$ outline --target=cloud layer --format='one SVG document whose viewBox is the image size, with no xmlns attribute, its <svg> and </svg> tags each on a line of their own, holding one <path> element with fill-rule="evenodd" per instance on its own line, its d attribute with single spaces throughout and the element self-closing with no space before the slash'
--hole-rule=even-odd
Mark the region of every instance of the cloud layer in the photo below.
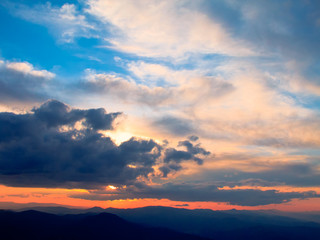
<svg viewBox="0 0 320 240">
<path fill-rule="evenodd" d="M 272 204 L 276 204 L 288 202 L 294 198 L 298 198 L 302 199 L 306 198 L 319 197 L 319 195 L 312 191 L 300 193 L 298 192 L 289 192 L 283 193 L 272 190 L 265 191 L 248 189 L 240 190 L 219 190 L 217 186 L 213 185 L 205 185 L 205 186 L 190 184 L 165 184 L 159 187 L 141 186 L 141 185 L 122 190 L 111 192 L 97 192 L 93 191 L 89 194 L 77 194 L 71 195 L 71 197 L 78 198 L 96 200 L 109 200 L 126 199 L 143 198 L 164 199 L 168 199 L 173 201 L 202 202 L 227 202 L 232 205 L 249 206 L 254 206 Z"/>
</svg>

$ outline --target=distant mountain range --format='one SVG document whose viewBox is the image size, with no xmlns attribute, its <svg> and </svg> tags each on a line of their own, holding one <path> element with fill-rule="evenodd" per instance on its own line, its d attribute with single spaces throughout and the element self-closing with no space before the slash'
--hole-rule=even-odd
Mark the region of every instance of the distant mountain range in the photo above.
<svg viewBox="0 0 320 240">
<path fill-rule="evenodd" d="M 36 207 L 20 209 L 15 212 L 1 210 L 0 215 L 0 234 L 7 239 L 126 239 L 189 239 L 240 240 L 245 239 L 258 240 L 270 239 L 293 240 L 297 239 L 310 240 L 319 239 L 320 231 L 319 214 L 296 213 L 296 218 L 292 218 L 293 213 L 287 213 L 275 211 L 240 211 L 236 210 L 224 211 L 215 211 L 203 209 L 191 210 L 166 207 L 148 207 L 132 209 L 120 209 L 108 208 L 74 209 L 56 206 L 58 207 Z M 314 219 L 317 221 L 310 221 L 310 219 Z"/>
</svg>

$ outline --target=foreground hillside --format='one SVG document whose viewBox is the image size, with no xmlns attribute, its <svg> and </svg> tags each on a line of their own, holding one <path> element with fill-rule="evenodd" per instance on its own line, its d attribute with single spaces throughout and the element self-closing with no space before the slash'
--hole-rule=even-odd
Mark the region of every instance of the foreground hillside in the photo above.
<svg viewBox="0 0 320 240">
<path fill-rule="evenodd" d="M 0 239 L 9 240 L 68 240 L 85 240 L 110 239 L 114 240 L 131 239 L 147 240 L 152 239 L 158 240 L 166 239 L 173 240 L 177 239 L 196 240 L 205 240 L 204 238 L 176 232 L 166 229 L 145 227 L 126 221 L 115 215 L 106 213 L 102 213 L 94 215 L 88 215 L 84 214 L 76 215 L 68 215 L 60 216 L 31 210 L 22 212 L 0 211 Z"/>
</svg>

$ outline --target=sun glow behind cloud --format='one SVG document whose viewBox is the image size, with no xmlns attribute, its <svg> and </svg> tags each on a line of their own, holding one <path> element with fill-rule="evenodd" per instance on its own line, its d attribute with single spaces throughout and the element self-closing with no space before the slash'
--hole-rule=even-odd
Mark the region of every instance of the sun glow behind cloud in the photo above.
<svg viewBox="0 0 320 240">
<path fill-rule="evenodd" d="M 122 132 L 118 131 L 116 132 L 101 132 L 106 136 L 111 137 L 117 145 L 120 145 L 121 143 L 126 141 L 135 136 L 134 135 L 134 134 L 127 132 Z"/>
</svg>

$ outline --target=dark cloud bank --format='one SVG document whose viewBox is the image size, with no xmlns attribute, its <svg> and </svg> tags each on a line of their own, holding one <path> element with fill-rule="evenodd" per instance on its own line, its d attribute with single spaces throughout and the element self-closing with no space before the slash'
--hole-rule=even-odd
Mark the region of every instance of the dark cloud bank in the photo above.
<svg viewBox="0 0 320 240">
<path fill-rule="evenodd" d="M 145 140 L 133 138 L 117 146 L 111 139 L 101 134 L 98 130 L 111 130 L 114 126 L 114 120 L 122 113 L 107 113 L 103 108 L 86 110 L 70 109 L 66 104 L 53 100 L 45 103 L 38 108 L 34 108 L 29 114 L 0 113 L 0 183 L 11 186 L 65 187 L 72 188 L 76 187 L 85 188 L 97 188 L 110 184 L 132 184 L 140 177 L 147 177 L 155 172 L 153 166 L 158 166 L 165 177 L 171 172 L 180 170 L 182 161 L 194 161 L 198 164 L 202 164 L 203 158 L 210 153 L 198 145 L 185 140 L 179 144 L 186 150 L 178 150 L 160 145 L 153 140 Z M 82 128 L 78 130 L 73 126 L 81 124 Z"/>
<path fill-rule="evenodd" d="M 125 189 L 121 189 L 117 192 L 109 192 L 93 191 L 89 194 L 75 194 L 70 197 L 93 200 L 114 200 L 125 199 L 142 198 L 169 199 L 175 201 L 198 202 L 227 202 L 233 205 L 248 206 L 255 206 L 288 202 L 294 198 L 304 199 L 314 197 L 320 197 L 314 192 L 278 192 L 274 190 L 269 190 L 265 191 L 249 189 L 225 190 L 220 190 L 216 185 L 178 184 L 173 184 L 169 183 L 163 185 L 160 187 L 154 187 L 141 184 L 138 184 Z"/>
</svg>

